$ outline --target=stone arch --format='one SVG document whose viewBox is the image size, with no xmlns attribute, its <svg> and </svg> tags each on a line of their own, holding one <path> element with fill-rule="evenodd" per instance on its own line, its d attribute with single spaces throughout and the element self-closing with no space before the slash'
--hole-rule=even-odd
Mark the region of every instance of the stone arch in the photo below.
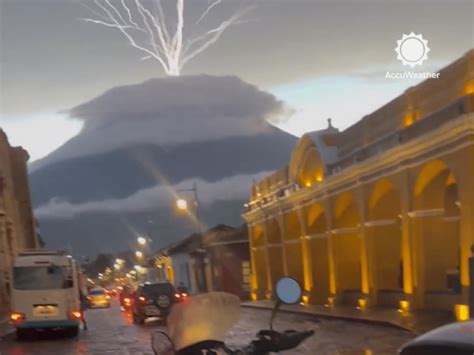
<svg viewBox="0 0 474 355">
<path fill-rule="evenodd" d="M 257 299 L 261 299 L 265 297 L 265 294 L 268 288 L 267 275 L 266 251 L 265 236 L 265 229 L 264 224 L 260 223 L 260 224 L 253 225 L 250 229 L 250 237 L 252 241 L 252 250 L 253 274 L 252 285 L 253 289 L 252 292 L 254 292 Z"/>
<path fill-rule="evenodd" d="M 334 205 L 333 216 L 333 226 L 335 229 L 346 228 L 351 228 L 356 227 L 360 225 L 360 215 L 358 207 L 351 193 L 345 192 L 338 196 Z"/>
<path fill-rule="evenodd" d="M 287 274 L 299 281 L 302 286 L 304 283 L 304 272 L 303 259 L 304 261 L 302 240 L 303 234 L 303 230 L 298 210 L 292 210 L 284 213 L 284 224 L 285 228 L 284 239 L 285 243 L 284 244 L 286 259 Z"/>
<path fill-rule="evenodd" d="M 402 241 L 401 224 L 400 226 L 401 202 L 399 192 L 391 181 L 386 177 L 374 183 L 370 193 L 368 204 L 368 220 L 365 231 L 370 253 L 372 259 L 370 272 L 372 276 L 372 283 L 377 292 L 378 302 L 383 305 L 398 306 L 396 300 L 392 297 L 394 291 L 402 292 L 403 288 L 403 269 L 401 245 Z"/>
<path fill-rule="evenodd" d="M 306 221 L 306 232 L 308 235 L 325 233 L 327 231 L 327 227 L 326 214 L 322 205 L 318 204 L 314 204 L 307 207 L 306 210 L 305 223 Z"/>
<path fill-rule="evenodd" d="M 360 231 L 359 227 L 361 222 L 359 210 L 351 193 L 345 192 L 338 196 L 335 201 L 333 208 L 333 218 L 332 243 L 334 256 L 337 288 L 342 294 L 344 302 L 353 303 L 361 289 L 361 246 Z"/>
<path fill-rule="evenodd" d="M 418 269 L 418 285 L 420 292 L 424 293 L 424 300 L 428 303 L 442 303 L 441 308 L 451 309 L 452 305 L 443 294 L 455 294 L 460 291 L 459 277 L 460 257 L 460 206 L 459 202 L 457 180 L 448 165 L 443 160 L 431 160 L 424 165 L 417 176 L 413 194 L 414 203 L 413 222 L 413 232 L 416 244 L 415 255 L 416 265 Z"/>
<path fill-rule="evenodd" d="M 304 135 L 299 141 L 292 154 L 291 160 L 289 168 L 290 179 L 302 187 L 309 187 L 318 182 L 320 182 L 324 179 L 325 173 L 325 167 L 318 149 L 309 135 Z"/>
<path fill-rule="evenodd" d="M 304 218 L 306 225 L 306 232 L 309 239 L 307 243 L 311 262 L 312 288 L 310 292 L 312 301 L 317 304 L 325 304 L 330 294 L 329 279 L 330 281 L 329 268 L 329 243 L 327 231 L 327 218 L 325 208 L 320 204 L 316 203 L 306 207 Z"/>
<path fill-rule="evenodd" d="M 280 221 L 277 219 L 281 217 L 279 216 L 268 218 L 267 223 L 267 243 L 268 262 L 270 278 L 271 278 L 272 288 L 278 279 L 284 276 L 284 254 L 282 239 L 282 231 Z"/>
</svg>

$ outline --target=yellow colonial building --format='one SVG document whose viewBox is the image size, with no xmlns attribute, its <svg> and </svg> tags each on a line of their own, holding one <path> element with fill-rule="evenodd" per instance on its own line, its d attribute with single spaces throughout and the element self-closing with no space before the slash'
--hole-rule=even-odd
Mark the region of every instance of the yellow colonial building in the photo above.
<svg viewBox="0 0 474 355">
<path fill-rule="evenodd" d="M 9 289 L 11 278 L 11 271 L 13 259 L 19 251 L 26 249 L 35 249 L 40 247 L 36 229 L 36 223 L 33 214 L 29 187 L 27 167 L 28 154 L 22 147 L 11 147 L 4 132 L 0 128 L 0 319 L 3 312 L 8 311 L 10 302 Z"/>
<path fill-rule="evenodd" d="M 403 94 L 342 132 L 329 125 L 327 129 L 303 135 L 294 149 L 288 165 L 253 186 L 247 211 L 244 215 L 249 227 L 251 250 L 253 299 L 271 298 L 274 282 L 283 275 L 289 275 L 300 281 L 305 290 L 304 301 L 313 304 L 351 304 L 361 307 L 383 305 L 406 309 L 428 308 L 454 310 L 461 319 L 468 315 L 469 281 L 468 260 L 474 240 L 474 49 L 441 71 L 438 79 L 429 79 L 407 90 Z"/>
</svg>

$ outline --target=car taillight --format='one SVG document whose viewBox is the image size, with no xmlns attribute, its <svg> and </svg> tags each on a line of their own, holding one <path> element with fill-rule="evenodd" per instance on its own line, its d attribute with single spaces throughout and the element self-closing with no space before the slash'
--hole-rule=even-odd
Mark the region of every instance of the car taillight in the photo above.
<svg viewBox="0 0 474 355">
<path fill-rule="evenodd" d="M 14 324 L 18 324 L 18 323 L 23 321 L 25 319 L 25 315 L 23 313 L 17 312 L 11 312 L 10 315 L 10 319 Z"/>
<path fill-rule="evenodd" d="M 188 294 L 186 293 L 181 293 L 181 297 L 184 299 L 186 299 L 188 296 Z"/>
<path fill-rule="evenodd" d="M 105 298 L 109 300 L 110 299 L 110 295 L 107 294 L 105 297 L 107 297 Z"/>
<path fill-rule="evenodd" d="M 131 299 L 129 298 L 124 298 L 124 303 L 129 304 L 131 303 Z"/>
<path fill-rule="evenodd" d="M 141 297 L 140 295 L 139 300 L 144 303 L 145 301 L 146 303 L 146 298 L 142 296 Z"/>
</svg>

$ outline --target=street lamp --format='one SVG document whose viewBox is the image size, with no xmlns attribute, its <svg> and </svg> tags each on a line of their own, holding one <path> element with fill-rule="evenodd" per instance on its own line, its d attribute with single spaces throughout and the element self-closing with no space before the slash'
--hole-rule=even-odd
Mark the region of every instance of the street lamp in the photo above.
<svg viewBox="0 0 474 355">
<path fill-rule="evenodd" d="M 175 191 L 180 192 L 193 192 L 194 202 L 194 203 L 196 210 L 195 214 L 196 216 L 196 221 L 198 225 L 198 230 L 199 234 L 202 234 L 200 218 L 199 209 L 199 202 L 198 200 L 197 185 L 195 181 L 192 188 L 182 189 L 178 189 Z M 184 198 L 181 197 L 176 200 L 176 205 L 178 209 L 182 210 L 186 210 L 188 209 L 187 202 Z"/>
<path fill-rule="evenodd" d="M 146 238 L 142 237 L 138 237 L 137 240 L 137 242 L 141 245 L 145 245 L 147 241 Z"/>
<path fill-rule="evenodd" d="M 143 252 L 139 251 L 136 251 L 135 254 L 137 258 L 142 258 L 143 256 Z"/>
<path fill-rule="evenodd" d="M 181 198 L 180 198 L 176 200 L 176 204 L 178 209 L 183 210 L 187 210 L 187 201 L 185 199 Z"/>
</svg>

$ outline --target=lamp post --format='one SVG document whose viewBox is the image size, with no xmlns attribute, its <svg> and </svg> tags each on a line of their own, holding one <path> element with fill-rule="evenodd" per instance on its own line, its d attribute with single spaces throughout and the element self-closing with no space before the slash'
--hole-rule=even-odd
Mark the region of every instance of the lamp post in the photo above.
<svg viewBox="0 0 474 355">
<path fill-rule="evenodd" d="M 180 192 L 193 192 L 195 211 L 196 221 L 198 225 L 198 230 L 199 234 L 202 234 L 202 230 L 200 218 L 199 208 L 199 204 L 197 188 L 197 184 L 195 181 L 192 188 L 188 188 L 178 189 L 175 191 Z M 187 201 L 183 197 L 179 197 L 176 201 L 176 205 L 179 210 L 183 210 L 184 211 L 188 210 L 188 205 Z"/>
</svg>

